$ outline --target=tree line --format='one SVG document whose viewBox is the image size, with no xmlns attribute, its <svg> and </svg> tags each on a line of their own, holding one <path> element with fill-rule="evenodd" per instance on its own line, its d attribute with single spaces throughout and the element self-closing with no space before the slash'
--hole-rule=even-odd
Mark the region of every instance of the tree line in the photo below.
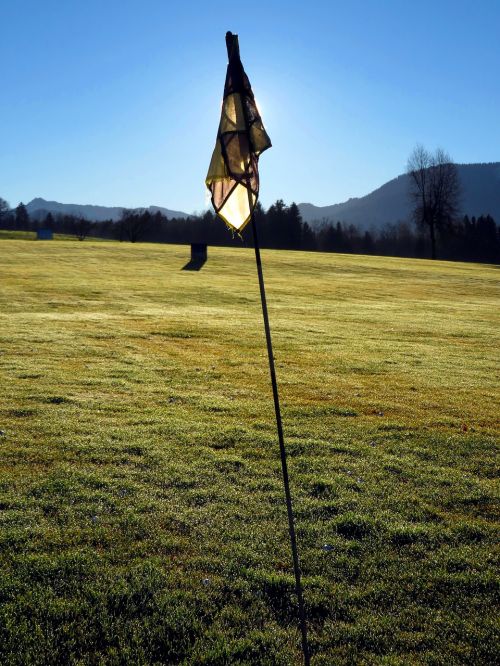
<svg viewBox="0 0 500 666">
<path fill-rule="evenodd" d="M 298 206 L 294 203 L 287 205 L 280 198 L 266 210 L 258 203 L 255 212 L 261 247 L 268 248 L 424 258 L 438 256 L 442 259 L 494 263 L 500 263 L 500 227 L 490 215 L 471 217 L 459 215 L 460 185 L 456 167 L 444 151 L 438 149 L 433 155 L 418 145 L 409 158 L 407 171 L 410 183 L 409 197 L 413 204 L 414 225 L 404 222 L 388 224 L 377 230 L 363 231 L 353 225 L 324 220 L 311 225 L 302 220 Z M 73 215 L 46 215 L 33 220 L 22 202 L 13 210 L 0 196 L 0 228 L 23 231 L 35 231 L 41 228 L 49 228 L 56 233 L 73 235 L 81 241 L 90 236 L 129 242 L 150 242 L 184 244 L 195 242 L 223 246 L 252 246 L 252 235 L 250 229 L 241 236 L 232 234 L 211 211 L 185 218 L 168 218 L 160 212 L 151 213 L 147 210 L 124 210 L 119 221 L 92 222 Z"/>
</svg>

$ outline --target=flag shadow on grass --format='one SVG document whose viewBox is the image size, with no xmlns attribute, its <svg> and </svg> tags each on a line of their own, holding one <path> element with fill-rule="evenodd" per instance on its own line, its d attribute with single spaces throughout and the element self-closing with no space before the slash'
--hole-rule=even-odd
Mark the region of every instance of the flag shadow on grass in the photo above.
<svg viewBox="0 0 500 666">
<path fill-rule="evenodd" d="M 207 259 L 205 258 L 192 258 L 187 264 L 183 266 L 182 270 L 191 271 L 199 271 L 203 266 L 206 263 Z"/>
</svg>

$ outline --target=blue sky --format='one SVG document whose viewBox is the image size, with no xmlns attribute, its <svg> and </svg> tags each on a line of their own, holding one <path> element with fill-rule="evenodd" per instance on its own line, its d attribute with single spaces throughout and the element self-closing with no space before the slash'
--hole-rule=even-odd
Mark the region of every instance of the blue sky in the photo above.
<svg viewBox="0 0 500 666">
<path fill-rule="evenodd" d="M 241 55 L 274 146 L 261 157 L 261 199 L 265 207 L 278 198 L 325 205 L 364 195 L 405 170 L 406 158 L 416 143 L 447 149 L 457 162 L 500 161 L 500 0 L 421 0 L 417 3 L 404 0 L 305 2 L 176 2 L 150 0 L 4 1 L 0 3 L 0 195 L 13 205 L 39 196 L 64 202 L 128 206 L 160 205 L 190 212 L 206 206 L 204 179 L 215 139 L 226 66 L 224 34 L 228 29 L 239 34 Z"/>
</svg>

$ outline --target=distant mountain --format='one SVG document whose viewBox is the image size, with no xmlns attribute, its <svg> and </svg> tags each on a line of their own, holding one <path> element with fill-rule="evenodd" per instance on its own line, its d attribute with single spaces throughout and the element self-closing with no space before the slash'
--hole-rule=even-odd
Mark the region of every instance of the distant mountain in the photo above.
<svg viewBox="0 0 500 666">
<path fill-rule="evenodd" d="M 69 204 L 65 204 L 53 201 L 47 201 L 42 198 L 35 198 L 26 205 L 28 212 L 35 220 L 45 216 L 49 212 L 53 214 L 68 214 L 82 217 L 92 221 L 99 221 L 110 220 L 117 221 L 121 216 L 124 207 L 111 207 L 91 205 Z M 159 211 L 168 218 L 186 218 L 190 216 L 186 213 L 167 209 L 162 207 L 155 206 L 151 206 L 146 209 L 153 214 Z M 143 208 L 134 210 L 147 210 Z"/>
<path fill-rule="evenodd" d="M 342 222 L 355 225 L 361 229 L 379 228 L 387 223 L 411 220 L 411 206 L 408 198 L 409 184 L 408 176 L 404 174 L 388 182 L 364 197 L 350 199 L 343 203 L 320 207 L 307 203 L 298 204 L 303 220 L 312 224 L 326 219 L 332 222 Z M 489 214 L 500 223 L 500 162 L 493 163 L 461 164 L 457 165 L 462 188 L 461 213 L 476 217 L 482 214 Z"/>
<path fill-rule="evenodd" d="M 409 185 L 408 175 L 403 174 L 363 197 L 350 199 L 343 203 L 320 207 L 307 203 L 300 203 L 299 207 L 303 220 L 313 224 L 320 223 L 324 220 L 356 225 L 360 229 L 380 228 L 387 223 L 411 220 L 411 205 L 408 197 Z M 482 214 L 489 214 L 500 223 L 500 161 L 495 163 L 459 164 L 457 166 L 462 187 L 461 214 L 477 217 Z M 54 214 L 70 214 L 83 217 L 91 221 L 118 220 L 124 208 L 91 205 L 65 204 L 36 198 L 27 204 L 27 209 L 31 217 L 38 220 L 50 212 Z M 153 214 L 159 211 L 169 218 L 188 218 L 190 214 L 155 206 L 135 210 L 148 210 Z"/>
</svg>

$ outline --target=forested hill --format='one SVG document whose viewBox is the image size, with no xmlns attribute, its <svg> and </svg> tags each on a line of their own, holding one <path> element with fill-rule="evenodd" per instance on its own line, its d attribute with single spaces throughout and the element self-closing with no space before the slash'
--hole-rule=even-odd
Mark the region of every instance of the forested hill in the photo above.
<svg viewBox="0 0 500 666">
<path fill-rule="evenodd" d="M 339 221 L 345 224 L 354 224 L 359 230 L 378 229 L 387 224 L 394 224 L 401 221 L 411 221 L 411 207 L 408 195 L 409 187 L 408 175 L 404 174 L 386 183 L 366 196 L 350 199 L 343 203 L 320 207 L 307 203 L 298 204 L 303 220 L 312 223 L 327 220 L 331 222 Z M 457 167 L 462 189 L 460 210 L 463 215 L 478 216 L 488 214 L 500 221 L 500 162 L 493 163 L 458 164 Z"/>
</svg>

